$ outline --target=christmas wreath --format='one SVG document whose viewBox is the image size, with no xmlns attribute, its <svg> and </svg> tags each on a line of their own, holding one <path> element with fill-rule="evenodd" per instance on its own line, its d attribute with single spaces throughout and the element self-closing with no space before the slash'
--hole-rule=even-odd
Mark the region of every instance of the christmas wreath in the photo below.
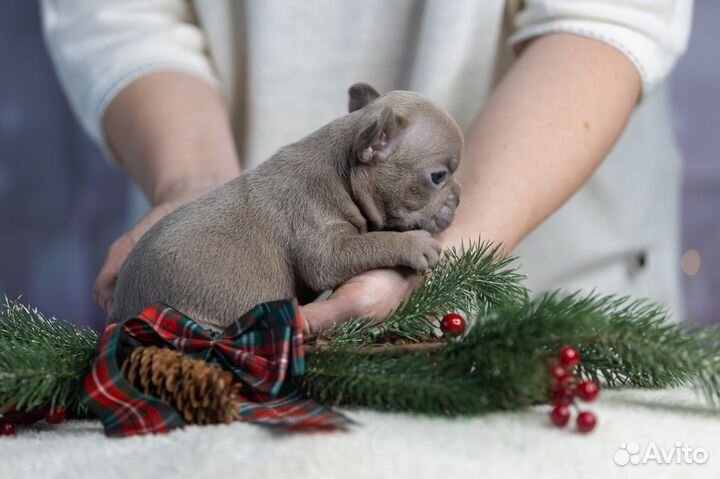
<svg viewBox="0 0 720 479">
<path fill-rule="evenodd" d="M 206 331 L 167 305 L 154 305 L 126 323 L 109 327 L 102 337 L 92 330 L 50 318 L 16 300 L 5 299 L 0 312 L 0 433 L 13 434 L 15 424 L 42 419 L 59 423 L 68 415 L 101 417 L 108 434 L 124 435 L 168 430 L 187 423 L 202 424 L 246 420 L 292 428 L 342 426 L 349 421 L 332 406 L 358 407 L 445 416 L 473 415 L 502 410 L 513 410 L 541 403 L 552 403 L 551 421 L 561 427 L 570 420 L 569 405 L 577 400 L 592 401 L 602 387 L 668 388 L 689 385 L 700 389 L 713 405 L 720 399 L 720 331 L 716 328 L 670 323 L 666 309 L 650 302 L 624 297 L 554 292 L 532 299 L 515 267 L 516 258 L 502 258 L 500 247 L 476 242 L 459 250 L 449 249 L 418 290 L 382 323 L 361 317 L 336 327 L 323 336 L 303 343 L 294 300 L 259 305 L 221 335 Z M 587 432 L 595 426 L 595 417 L 585 410 L 576 417 L 579 431 Z M 141 412 L 130 418 L 118 414 L 117 394 L 125 394 L 127 408 Z"/>
</svg>

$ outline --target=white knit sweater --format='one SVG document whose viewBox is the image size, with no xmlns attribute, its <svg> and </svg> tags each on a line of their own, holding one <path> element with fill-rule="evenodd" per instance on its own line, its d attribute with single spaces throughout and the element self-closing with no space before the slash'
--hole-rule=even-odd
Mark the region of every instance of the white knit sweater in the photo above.
<svg viewBox="0 0 720 479">
<path fill-rule="evenodd" d="M 345 112 L 347 86 L 365 80 L 380 90 L 405 89 L 418 91 L 450 111 L 462 127 L 467 128 L 511 59 L 511 45 L 524 39 L 553 32 L 575 33 L 609 43 L 628 56 L 641 74 L 644 99 L 618 146 L 580 192 L 519 246 L 530 286 L 537 290 L 559 287 L 588 288 L 647 296 L 667 302 L 678 311 L 678 246 L 679 156 L 672 137 L 664 89 L 659 87 L 687 45 L 692 5 L 691 0 L 423 0 L 303 0 L 299 1 L 221 0 L 43 0 L 43 19 L 48 45 L 71 104 L 90 135 L 102 145 L 101 118 L 109 102 L 124 87 L 142 75 L 159 70 L 175 70 L 197 75 L 222 89 L 231 107 L 244 166 L 249 168 L 268 158 L 278 147 L 298 139 Z"/>
</svg>

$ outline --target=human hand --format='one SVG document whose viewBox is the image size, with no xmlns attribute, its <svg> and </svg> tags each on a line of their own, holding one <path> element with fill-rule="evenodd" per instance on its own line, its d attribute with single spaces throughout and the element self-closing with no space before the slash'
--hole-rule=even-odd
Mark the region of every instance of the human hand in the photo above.
<svg viewBox="0 0 720 479">
<path fill-rule="evenodd" d="M 336 289 L 328 300 L 307 304 L 300 307 L 304 320 L 303 326 L 305 335 L 309 337 L 315 336 L 333 326 L 347 321 L 352 318 L 363 317 L 372 317 L 378 319 L 385 319 L 390 312 L 396 308 L 402 300 L 410 296 L 421 284 L 422 276 L 414 271 L 407 269 L 376 269 L 361 274 L 352 278 Z"/>
<path fill-rule="evenodd" d="M 109 315 L 112 311 L 114 291 L 118 275 L 122 266 L 129 254 L 142 236 L 146 232 L 161 219 L 184 204 L 206 192 L 210 188 L 200 188 L 169 200 L 164 201 L 152 207 L 148 214 L 143 217 L 136 225 L 117 239 L 110 247 L 105 261 L 95 281 L 93 288 L 93 296 L 98 305 Z"/>
<path fill-rule="evenodd" d="M 121 267 L 130 252 L 143 234 L 162 218 L 182 205 L 240 174 L 240 167 L 225 99 L 214 86 L 195 76 L 177 72 L 161 71 L 142 76 L 123 88 L 109 104 L 103 118 L 103 127 L 106 139 L 114 158 L 138 185 L 152 205 L 152 209 L 139 223 L 113 243 L 93 288 L 94 299 L 107 313 L 111 312 L 115 284 Z"/>
</svg>

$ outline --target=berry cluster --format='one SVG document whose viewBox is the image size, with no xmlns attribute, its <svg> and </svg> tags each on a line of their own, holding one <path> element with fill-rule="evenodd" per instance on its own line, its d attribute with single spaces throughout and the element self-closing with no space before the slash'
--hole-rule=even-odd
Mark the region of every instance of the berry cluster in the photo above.
<svg viewBox="0 0 720 479">
<path fill-rule="evenodd" d="M 552 387 L 551 402 L 554 406 L 550 414 L 551 422 L 558 427 L 564 427 L 569 422 L 571 415 L 571 405 L 579 411 L 576 421 L 577 430 L 582 433 L 588 433 L 595 428 L 597 421 L 596 417 L 592 412 L 579 410 L 575 401 L 576 397 L 583 401 L 590 402 L 595 400 L 599 396 L 600 390 L 598 384 L 590 380 L 581 381 L 574 372 L 575 367 L 580 361 L 580 354 L 570 346 L 563 346 L 560 351 L 557 360 L 553 361 L 550 368 L 550 374 L 552 381 Z"/>
<path fill-rule="evenodd" d="M 67 417 L 66 411 L 60 408 L 50 409 L 46 407 L 27 411 L 18 411 L 14 406 L 0 417 L 0 436 L 11 436 L 16 434 L 16 425 L 29 425 L 44 419 L 47 423 L 54 424 L 59 424 L 65 421 Z"/>
</svg>

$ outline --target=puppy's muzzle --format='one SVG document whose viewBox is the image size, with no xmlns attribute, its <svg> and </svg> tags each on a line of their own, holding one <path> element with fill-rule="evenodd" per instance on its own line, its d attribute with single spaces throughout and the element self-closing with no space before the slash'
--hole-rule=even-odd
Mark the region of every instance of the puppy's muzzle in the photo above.
<svg viewBox="0 0 720 479">
<path fill-rule="evenodd" d="M 461 186 L 457 183 L 453 183 L 453 184 L 445 202 L 439 210 L 435 218 L 435 222 L 440 230 L 446 229 L 451 223 L 454 217 L 455 210 L 459 204 L 460 200 Z"/>
</svg>

